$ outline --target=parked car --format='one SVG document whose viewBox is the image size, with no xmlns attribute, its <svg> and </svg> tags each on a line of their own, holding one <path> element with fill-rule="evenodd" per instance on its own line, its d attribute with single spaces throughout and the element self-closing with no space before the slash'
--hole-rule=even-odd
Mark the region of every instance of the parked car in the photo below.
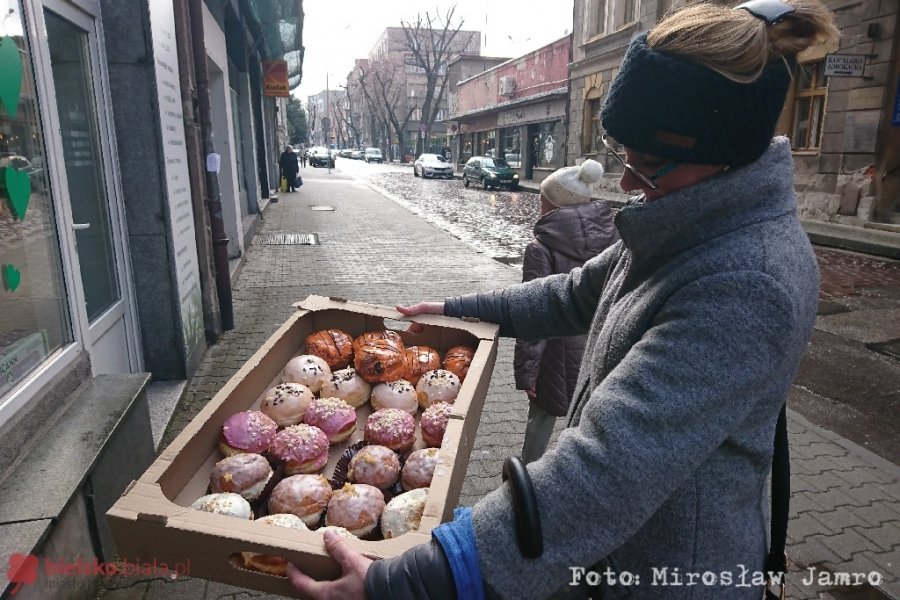
<svg viewBox="0 0 900 600">
<path fill-rule="evenodd" d="M 333 161 L 335 159 L 339 156 L 341 150 L 337 149 L 330 149 L 329 152 L 330 155 Z"/>
<path fill-rule="evenodd" d="M 358 160 L 362 160 L 364 157 L 364 151 L 362 150 L 352 150 L 350 158 L 353 159 Z"/>
<path fill-rule="evenodd" d="M 419 156 L 413 164 L 413 172 L 415 177 L 423 176 L 423 178 L 434 177 L 440 177 L 453 178 L 453 170 L 451 164 L 442 156 L 438 154 L 428 154 L 426 153 Z"/>
<path fill-rule="evenodd" d="M 517 169 L 521 167 L 520 154 L 516 153 L 515 154 L 511 153 L 507 153 L 504 158 L 509 166 L 514 169 Z"/>
<path fill-rule="evenodd" d="M 311 148 L 308 152 L 308 161 L 310 166 L 315 167 L 329 166 L 334 167 L 334 159 L 327 148 L 321 146 L 317 146 Z"/>
<path fill-rule="evenodd" d="M 342 149 L 339 154 L 340 157 L 345 158 L 351 158 L 351 153 L 352 155 L 353 150 L 348 148 L 349 149 Z"/>
<path fill-rule="evenodd" d="M 463 183 L 467 188 L 471 182 L 480 183 L 483 189 L 505 187 L 512 190 L 518 189 L 519 177 L 504 159 L 476 156 L 469 159 L 463 170 Z"/>
<path fill-rule="evenodd" d="M 369 147 L 371 148 L 366 148 L 364 155 L 364 159 L 366 163 L 377 162 L 380 164 L 383 163 L 383 159 L 381 151 L 379 148 Z"/>
</svg>

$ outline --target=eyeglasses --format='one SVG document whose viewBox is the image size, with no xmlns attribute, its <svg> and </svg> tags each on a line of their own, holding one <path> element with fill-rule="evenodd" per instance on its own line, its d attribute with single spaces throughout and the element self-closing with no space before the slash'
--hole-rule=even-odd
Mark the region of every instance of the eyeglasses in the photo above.
<svg viewBox="0 0 900 600">
<path fill-rule="evenodd" d="M 640 171 L 627 162 L 610 144 L 607 135 L 601 135 L 601 141 L 614 158 L 640 182 L 651 190 L 658 190 L 659 187 L 655 180 L 673 171 L 682 164 L 674 161 L 664 166 L 651 176 L 645 174 Z"/>
</svg>

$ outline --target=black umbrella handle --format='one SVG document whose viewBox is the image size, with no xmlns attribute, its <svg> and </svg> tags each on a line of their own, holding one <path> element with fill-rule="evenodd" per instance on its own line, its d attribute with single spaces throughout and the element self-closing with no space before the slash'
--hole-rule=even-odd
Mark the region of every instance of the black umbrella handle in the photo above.
<svg viewBox="0 0 900 600">
<path fill-rule="evenodd" d="M 520 550 L 525 558 L 539 558 L 543 552 L 543 539 L 542 530 L 536 497 L 531 479 L 523 461 L 517 457 L 508 457 L 503 464 L 502 479 L 509 482 L 513 500 L 517 538 Z"/>
</svg>

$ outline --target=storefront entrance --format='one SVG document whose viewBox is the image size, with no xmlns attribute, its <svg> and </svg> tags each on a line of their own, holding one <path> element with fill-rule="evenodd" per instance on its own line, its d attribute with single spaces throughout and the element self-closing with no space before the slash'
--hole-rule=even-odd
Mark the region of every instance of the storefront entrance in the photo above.
<svg viewBox="0 0 900 600">
<path fill-rule="evenodd" d="M 77 302 L 75 321 L 80 323 L 81 341 L 90 354 L 93 374 L 126 373 L 137 369 L 136 327 L 130 305 L 128 268 L 125 248 L 121 196 L 117 184 L 111 126 L 108 121 L 109 109 L 100 99 L 108 97 L 100 86 L 103 80 L 97 29 L 98 14 L 91 14 L 89 8 L 60 0 L 45 0 L 43 15 L 50 70 L 42 69 L 48 89 L 47 117 L 59 135 L 54 141 L 55 151 L 50 158 L 52 179 L 51 186 L 59 190 L 66 214 L 60 220 L 60 225 L 68 224 L 73 234 L 68 247 L 74 248 L 77 277 L 81 285 L 72 288 Z"/>
</svg>

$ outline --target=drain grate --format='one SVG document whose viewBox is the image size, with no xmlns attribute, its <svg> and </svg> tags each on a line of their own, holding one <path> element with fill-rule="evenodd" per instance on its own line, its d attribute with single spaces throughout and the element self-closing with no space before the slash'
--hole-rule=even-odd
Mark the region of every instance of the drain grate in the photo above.
<svg viewBox="0 0 900 600">
<path fill-rule="evenodd" d="M 279 234 L 259 234 L 254 237 L 254 245 L 318 245 L 319 241 L 316 234 L 287 233 L 281 233 Z"/>
</svg>

